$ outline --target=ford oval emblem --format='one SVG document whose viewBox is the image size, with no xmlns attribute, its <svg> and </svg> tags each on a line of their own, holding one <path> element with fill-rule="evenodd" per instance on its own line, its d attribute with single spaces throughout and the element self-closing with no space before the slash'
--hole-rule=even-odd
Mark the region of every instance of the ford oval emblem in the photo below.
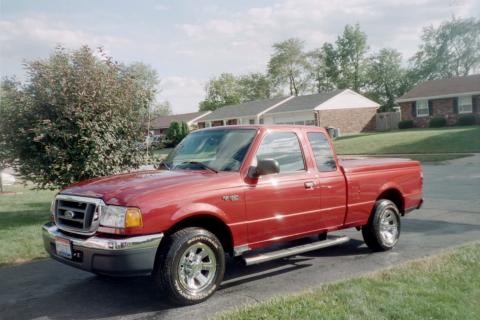
<svg viewBox="0 0 480 320">
<path fill-rule="evenodd" d="M 75 215 L 76 214 L 72 211 L 68 210 L 64 212 L 64 217 L 68 219 L 73 219 Z"/>
</svg>

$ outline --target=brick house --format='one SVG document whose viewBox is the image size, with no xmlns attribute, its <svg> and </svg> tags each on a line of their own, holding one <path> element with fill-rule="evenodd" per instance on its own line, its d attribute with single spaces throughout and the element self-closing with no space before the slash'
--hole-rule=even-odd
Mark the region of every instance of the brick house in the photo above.
<svg viewBox="0 0 480 320">
<path fill-rule="evenodd" d="M 192 129 L 192 127 L 197 125 L 198 121 L 210 113 L 210 111 L 197 112 L 180 114 L 174 115 L 164 116 L 156 118 L 151 121 L 151 130 L 154 135 L 164 135 L 172 122 L 179 122 L 177 123 L 186 122 L 190 129 Z"/>
<path fill-rule="evenodd" d="M 366 131 L 371 131 L 375 129 L 375 117 L 379 104 L 349 89 L 343 89 L 321 93 L 294 97 L 278 98 L 256 101 L 222 107 L 216 110 L 202 119 L 206 127 L 215 126 L 245 124 L 284 124 L 307 125 L 339 128 L 342 133 L 354 133 Z"/>
<path fill-rule="evenodd" d="M 435 117 L 444 117 L 449 125 L 455 125 L 459 117 L 463 115 L 473 114 L 479 123 L 480 119 L 480 74 L 448 79 L 431 80 L 420 84 L 415 87 L 396 100 L 400 106 L 402 114 L 402 120 L 413 120 L 415 127 L 423 128 L 428 127 L 430 120 Z"/>
<path fill-rule="evenodd" d="M 266 112 L 264 116 L 264 123 L 269 124 L 285 124 L 310 125 L 339 128 L 342 133 L 355 133 L 375 130 L 375 116 L 380 105 L 377 103 L 349 89 L 340 89 L 332 91 L 295 97 Z"/>
</svg>

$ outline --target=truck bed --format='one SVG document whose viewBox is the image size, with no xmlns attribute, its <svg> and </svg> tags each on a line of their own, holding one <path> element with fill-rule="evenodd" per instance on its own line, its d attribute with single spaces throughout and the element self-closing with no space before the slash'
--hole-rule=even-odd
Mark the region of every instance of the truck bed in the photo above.
<svg viewBox="0 0 480 320">
<path fill-rule="evenodd" d="M 422 198 L 422 182 L 420 162 L 408 159 L 400 158 L 347 157 L 338 160 L 343 169 L 347 183 L 347 215 L 345 221 L 345 225 L 361 225 L 366 224 L 371 213 L 376 200 L 380 196 L 390 190 L 398 190 L 401 194 L 398 206 L 401 207 L 401 212 L 406 213 L 411 209 L 416 208 L 421 204 Z"/>
<path fill-rule="evenodd" d="M 421 164 L 417 161 L 404 158 L 388 158 L 366 157 L 341 157 L 340 160 L 340 164 L 343 168 L 346 174 L 349 173 L 354 173 L 369 172 L 379 170 L 400 169 L 400 168 L 404 169 L 410 167 L 417 167 Z"/>
</svg>

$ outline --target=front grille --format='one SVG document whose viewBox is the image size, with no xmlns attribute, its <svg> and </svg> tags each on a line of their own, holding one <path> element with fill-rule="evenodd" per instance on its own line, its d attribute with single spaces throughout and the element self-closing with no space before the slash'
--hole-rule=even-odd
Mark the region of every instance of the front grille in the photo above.
<svg viewBox="0 0 480 320">
<path fill-rule="evenodd" d="M 90 234 L 95 232 L 98 226 L 100 199 L 83 197 L 59 195 L 56 199 L 55 204 L 55 219 L 56 223 L 59 228 L 69 232 L 84 234 Z"/>
</svg>

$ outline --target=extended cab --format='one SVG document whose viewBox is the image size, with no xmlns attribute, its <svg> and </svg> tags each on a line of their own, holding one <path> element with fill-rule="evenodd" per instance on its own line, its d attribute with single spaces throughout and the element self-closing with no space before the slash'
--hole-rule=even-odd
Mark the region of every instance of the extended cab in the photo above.
<svg viewBox="0 0 480 320">
<path fill-rule="evenodd" d="M 322 128 L 302 126 L 231 126 L 198 130 L 188 135 L 168 156 L 161 164 L 161 169 L 103 177 L 77 183 L 61 191 L 52 202 L 52 221 L 43 227 L 44 246 L 51 256 L 60 262 L 98 274 L 118 275 L 151 274 L 154 282 L 176 303 L 191 304 L 205 300 L 215 292 L 222 280 L 225 268 L 225 253 L 241 258 L 249 265 L 338 244 L 349 240 L 345 237 L 326 236 L 329 231 L 355 227 L 362 231 L 365 242 L 374 251 L 384 251 L 393 248 L 399 239 L 401 217 L 422 205 L 422 172 L 419 162 L 405 159 L 338 159 L 326 131 Z M 267 251 L 271 245 L 316 235 L 318 241 Z"/>
</svg>

